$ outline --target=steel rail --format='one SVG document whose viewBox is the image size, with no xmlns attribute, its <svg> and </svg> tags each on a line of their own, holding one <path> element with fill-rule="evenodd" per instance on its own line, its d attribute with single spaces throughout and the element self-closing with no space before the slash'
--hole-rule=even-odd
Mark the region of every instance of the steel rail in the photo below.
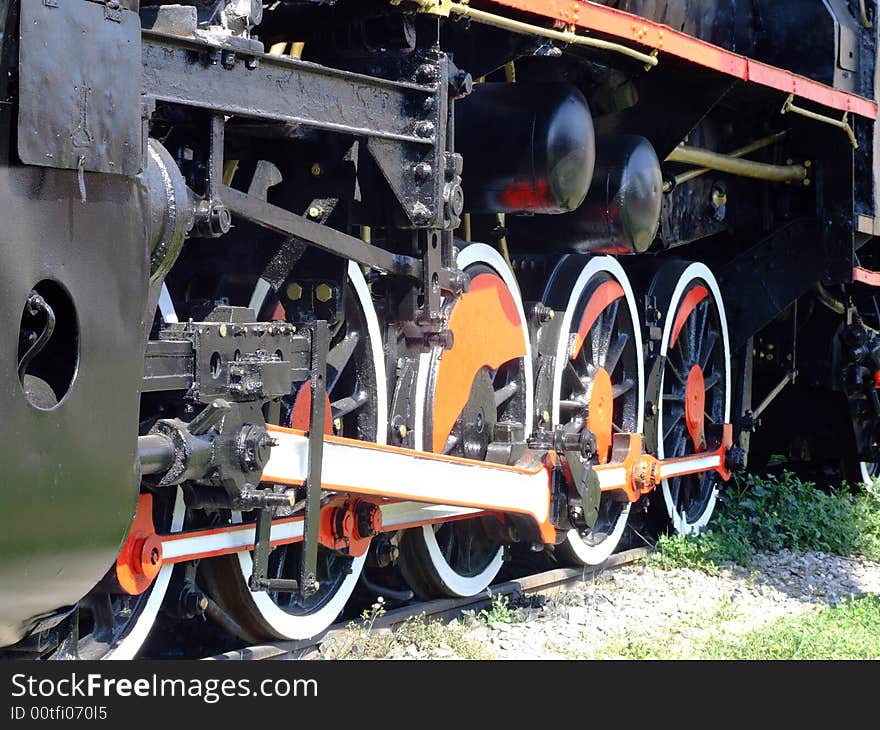
<svg viewBox="0 0 880 730">
<path fill-rule="evenodd" d="M 465 610 L 479 610 L 490 605 L 493 598 L 499 596 L 516 597 L 547 592 L 560 592 L 577 583 L 591 579 L 605 571 L 632 564 L 648 555 L 650 549 L 642 547 L 615 553 L 599 566 L 585 566 L 581 568 L 559 568 L 495 584 L 474 596 L 462 598 L 444 598 L 421 602 L 388 611 L 373 622 L 373 630 L 393 631 L 394 627 L 420 615 L 433 620 L 446 622 L 461 615 Z M 318 648 L 322 644 L 343 636 L 348 630 L 349 621 L 341 621 L 332 625 L 322 634 L 312 639 L 293 641 L 269 642 L 229 651 L 202 659 L 208 661 L 246 661 L 302 658 Z"/>
</svg>

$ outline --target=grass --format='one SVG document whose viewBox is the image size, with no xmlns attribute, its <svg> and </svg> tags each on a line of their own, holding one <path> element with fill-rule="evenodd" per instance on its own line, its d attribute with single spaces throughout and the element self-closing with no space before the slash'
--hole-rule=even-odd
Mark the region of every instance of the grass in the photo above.
<svg viewBox="0 0 880 730">
<path fill-rule="evenodd" d="M 710 639 L 700 648 L 701 658 L 754 660 L 765 659 L 821 660 L 842 659 L 880 659 L 880 596 L 868 595 L 845 601 L 835 607 L 823 607 L 796 617 L 785 617 L 737 638 L 717 637 Z"/>
<path fill-rule="evenodd" d="M 490 659 L 494 656 L 482 643 L 467 637 L 467 627 L 457 622 L 447 624 L 435 619 L 427 619 L 423 613 L 408 619 L 395 630 L 392 641 L 397 645 L 390 647 L 390 651 L 415 646 L 417 651 L 425 653 L 433 653 L 442 648 L 448 648 L 457 658 L 468 659 Z"/>
<path fill-rule="evenodd" d="M 359 622 L 350 621 L 343 635 L 327 645 L 327 658 L 338 659 L 407 657 L 413 649 L 416 655 L 434 655 L 441 651 L 457 658 L 468 659 L 490 659 L 494 656 L 482 643 L 468 637 L 468 627 L 456 621 L 448 623 L 435 619 L 430 619 L 423 613 L 408 618 L 392 630 L 375 628 L 375 622 L 385 614 L 384 601 L 380 598 L 371 608 L 363 611 Z"/>
<path fill-rule="evenodd" d="M 786 471 L 781 476 L 759 477 L 751 475 L 732 483 L 720 494 L 718 506 L 706 533 L 695 539 L 663 535 L 658 542 L 655 550 L 646 563 L 659 568 L 691 568 L 713 573 L 723 561 L 749 566 L 756 551 L 818 551 L 840 555 L 860 555 L 880 561 L 880 487 L 862 485 L 849 489 L 819 489 L 813 483 L 802 481 Z"/>
<path fill-rule="evenodd" d="M 507 595 L 499 594 L 492 594 L 491 589 L 487 589 L 490 595 L 490 607 L 487 609 L 483 609 L 476 614 L 475 618 L 489 626 L 503 623 L 508 624 L 527 621 L 529 617 L 527 612 L 524 607 L 516 606 L 512 606 Z M 523 606 L 529 606 L 528 598 Z"/>
<path fill-rule="evenodd" d="M 817 607 L 797 616 L 780 618 L 740 635 L 729 632 L 726 625 L 735 619 L 735 613 L 723 605 L 712 615 L 718 620 L 705 635 L 692 637 L 685 641 L 669 632 L 644 636 L 621 636 L 602 647 L 593 656 L 573 655 L 579 658 L 663 659 L 729 660 L 847 660 L 880 658 L 880 596 L 869 595 L 847 600 L 835 607 Z"/>
</svg>

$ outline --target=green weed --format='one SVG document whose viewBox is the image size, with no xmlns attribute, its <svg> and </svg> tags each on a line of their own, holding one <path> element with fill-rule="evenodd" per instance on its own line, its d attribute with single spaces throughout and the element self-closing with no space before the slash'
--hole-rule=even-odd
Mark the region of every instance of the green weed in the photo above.
<svg viewBox="0 0 880 730">
<path fill-rule="evenodd" d="M 794 617 L 785 617 L 735 639 L 726 637 L 712 637 L 699 650 L 700 658 L 757 660 L 762 659 L 792 659 L 815 660 L 842 659 L 875 659 L 880 657 L 880 596 L 870 595 L 844 601 L 835 608 L 825 607 Z"/>
<path fill-rule="evenodd" d="M 647 564 L 662 568 L 684 567 L 714 572 L 722 561 L 749 566 L 756 551 L 819 551 L 841 555 L 862 555 L 880 561 L 880 488 L 876 485 L 855 487 L 851 489 L 819 489 L 813 483 L 802 481 L 788 471 L 778 476 L 760 477 L 751 475 L 733 482 L 721 493 L 718 506 L 706 532 L 695 540 L 674 536 L 662 536 Z"/>
</svg>

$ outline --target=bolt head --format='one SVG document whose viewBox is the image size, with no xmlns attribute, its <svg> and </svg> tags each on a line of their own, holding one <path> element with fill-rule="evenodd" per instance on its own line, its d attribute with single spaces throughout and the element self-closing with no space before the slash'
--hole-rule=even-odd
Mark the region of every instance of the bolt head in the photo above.
<svg viewBox="0 0 880 730">
<path fill-rule="evenodd" d="M 286 293 L 289 300 L 294 301 L 298 301 L 302 296 L 303 291 L 301 285 L 294 282 L 289 284 L 286 289 Z"/>
<path fill-rule="evenodd" d="M 333 296 L 333 290 L 327 283 L 320 283 L 315 289 L 315 296 L 318 301 L 322 303 L 328 302 Z"/>
</svg>

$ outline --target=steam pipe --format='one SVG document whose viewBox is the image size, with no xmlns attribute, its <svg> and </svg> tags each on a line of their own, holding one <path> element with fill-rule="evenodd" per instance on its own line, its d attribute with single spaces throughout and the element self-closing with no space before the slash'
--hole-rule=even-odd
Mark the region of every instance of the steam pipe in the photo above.
<svg viewBox="0 0 880 730">
<path fill-rule="evenodd" d="M 753 178 L 776 182 L 803 182 L 807 176 L 807 169 L 802 165 L 777 165 L 747 160 L 701 148 L 679 145 L 666 158 L 666 162 L 678 162 L 695 165 L 743 177 Z"/>
</svg>

